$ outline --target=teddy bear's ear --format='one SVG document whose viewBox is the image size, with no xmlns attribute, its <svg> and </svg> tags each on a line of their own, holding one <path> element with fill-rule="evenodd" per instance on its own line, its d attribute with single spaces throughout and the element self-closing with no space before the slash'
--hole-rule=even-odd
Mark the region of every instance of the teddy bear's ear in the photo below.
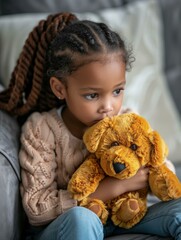
<svg viewBox="0 0 181 240">
<path fill-rule="evenodd" d="M 93 153 L 97 150 L 100 140 L 102 136 L 105 132 L 110 126 L 110 118 L 105 118 L 96 124 L 87 129 L 84 134 L 83 139 L 84 142 L 89 152 Z"/>
<path fill-rule="evenodd" d="M 151 159 L 151 165 L 154 166 L 158 166 L 162 164 L 164 162 L 165 158 L 168 154 L 168 148 L 165 142 L 162 138 L 158 132 L 154 131 L 153 131 L 149 134 L 149 138 L 152 144 Z"/>
</svg>

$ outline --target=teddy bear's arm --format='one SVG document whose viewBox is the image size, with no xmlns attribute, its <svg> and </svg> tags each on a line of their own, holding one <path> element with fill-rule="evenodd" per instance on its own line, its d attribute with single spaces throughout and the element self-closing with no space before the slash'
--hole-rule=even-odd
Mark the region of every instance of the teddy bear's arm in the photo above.
<svg viewBox="0 0 181 240">
<path fill-rule="evenodd" d="M 69 182 L 68 186 L 68 190 L 73 194 L 73 198 L 79 201 L 88 196 L 95 191 L 98 186 L 100 181 L 105 177 L 105 174 L 99 164 L 99 162 L 93 154 L 92 154 L 85 160 L 75 172 Z"/>
<path fill-rule="evenodd" d="M 181 197 L 181 184 L 179 180 L 175 174 L 164 164 L 163 163 L 160 167 L 154 168 L 150 168 L 149 175 L 149 183 L 151 190 L 153 193 L 154 194 L 163 201 L 166 201 L 179 198 Z"/>
</svg>

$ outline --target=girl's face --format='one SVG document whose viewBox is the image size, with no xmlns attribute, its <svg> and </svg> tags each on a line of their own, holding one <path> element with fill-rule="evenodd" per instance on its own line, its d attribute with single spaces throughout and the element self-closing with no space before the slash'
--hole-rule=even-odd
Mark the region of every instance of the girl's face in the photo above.
<svg viewBox="0 0 181 240">
<path fill-rule="evenodd" d="M 64 121 L 66 122 L 66 115 L 67 117 L 67 121 L 71 122 L 71 118 L 73 125 L 75 120 L 85 126 L 90 126 L 94 124 L 107 116 L 111 117 L 112 116 L 117 115 L 121 108 L 123 99 L 123 95 L 125 87 L 126 81 L 125 77 L 126 67 L 124 63 L 117 57 L 110 55 L 105 62 L 102 61 L 92 62 L 82 66 L 76 71 L 66 78 L 67 82 L 66 86 L 59 81 L 60 85 L 56 89 L 58 90 L 56 95 L 61 98 L 66 100 L 67 106 L 65 117 Z"/>
</svg>

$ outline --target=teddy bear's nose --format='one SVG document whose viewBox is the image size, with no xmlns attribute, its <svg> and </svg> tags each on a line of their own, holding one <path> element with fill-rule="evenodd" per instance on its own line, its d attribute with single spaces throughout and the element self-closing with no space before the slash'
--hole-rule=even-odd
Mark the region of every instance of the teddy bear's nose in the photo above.
<svg viewBox="0 0 181 240">
<path fill-rule="evenodd" d="M 119 173 L 126 168 L 125 165 L 126 164 L 118 163 L 113 163 L 113 167 L 116 173 Z"/>
</svg>

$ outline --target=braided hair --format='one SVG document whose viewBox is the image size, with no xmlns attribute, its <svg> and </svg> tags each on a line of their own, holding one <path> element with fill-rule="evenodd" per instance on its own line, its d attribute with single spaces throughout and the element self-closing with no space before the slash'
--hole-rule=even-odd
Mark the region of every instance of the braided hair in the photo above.
<svg viewBox="0 0 181 240">
<path fill-rule="evenodd" d="M 118 34 L 112 31 L 103 23 L 97 23 L 86 20 L 78 20 L 76 16 L 70 13 L 57 13 L 59 14 L 49 15 L 46 20 L 40 21 L 36 27 L 30 33 L 25 43 L 16 65 L 12 73 L 9 86 L 7 89 L 0 93 L 0 108 L 14 115 L 26 118 L 31 112 L 36 111 L 43 112 L 59 106 L 63 103 L 52 93 L 49 80 L 52 76 L 56 77 L 62 81 L 66 80 L 66 77 L 83 65 L 94 60 L 96 56 L 106 53 L 119 52 L 121 55 L 122 59 L 128 67 L 132 65 L 131 54 L 132 53 L 127 50 L 123 41 Z"/>
</svg>

